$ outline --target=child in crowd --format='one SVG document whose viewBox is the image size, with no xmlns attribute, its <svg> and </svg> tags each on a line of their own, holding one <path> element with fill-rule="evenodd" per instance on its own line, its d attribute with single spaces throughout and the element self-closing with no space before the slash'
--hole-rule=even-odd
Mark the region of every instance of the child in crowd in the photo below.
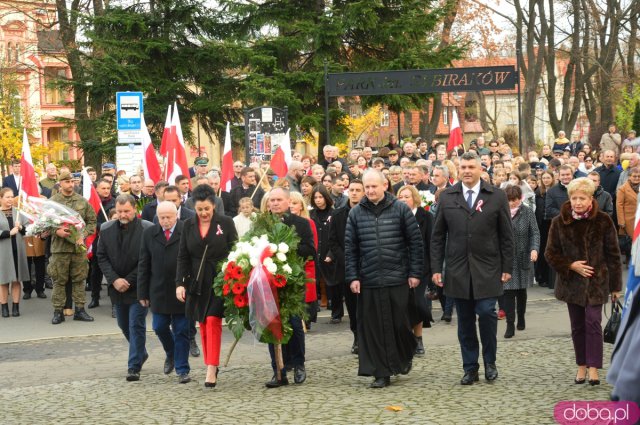
<svg viewBox="0 0 640 425">
<path fill-rule="evenodd" d="M 251 227 L 252 221 L 251 219 L 254 214 L 254 208 L 252 200 L 248 197 L 245 197 L 239 200 L 239 214 L 233 218 L 238 235 L 238 237 L 242 237 L 245 233 L 249 231 Z"/>
</svg>

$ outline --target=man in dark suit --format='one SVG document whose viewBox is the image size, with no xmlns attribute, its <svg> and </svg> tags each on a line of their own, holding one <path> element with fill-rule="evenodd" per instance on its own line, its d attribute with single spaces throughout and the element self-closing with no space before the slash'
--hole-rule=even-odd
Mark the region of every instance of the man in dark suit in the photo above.
<svg viewBox="0 0 640 425">
<path fill-rule="evenodd" d="M 497 299 L 503 292 L 503 284 L 510 279 L 513 265 L 513 236 L 509 205 L 505 193 L 480 180 L 482 169 L 479 157 L 474 152 L 466 152 L 460 159 L 460 182 L 441 193 L 431 243 L 431 261 L 434 283 L 444 288 L 445 296 L 454 298 L 458 317 L 458 334 L 463 360 L 464 375 L 461 381 L 461 385 L 472 385 L 478 378 L 479 343 L 475 324 L 477 315 L 484 363 L 485 377 L 488 381 L 494 381 L 498 375 L 496 364 L 497 338 L 497 315 L 495 310 Z"/>
<path fill-rule="evenodd" d="M 116 197 L 116 212 L 118 219 L 106 223 L 101 227 L 101 231 L 97 256 L 100 267 L 106 278 L 109 285 L 109 294 L 113 303 L 116 307 L 116 317 L 118 325 L 129 344 L 127 381 L 138 381 L 140 377 L 140 371 L 148 356 L 145 346 L 146 338 L 146 320 L 147 308 L 141 305 L 137 299 L 137 293 L 138 263 L 143 231 L 153 225 L 148 222 L 137 218 L 136 207 L 136 200 L 130 195 L 124 194 Z"/>
<path fill-rule="evenodd" d="M 176 294 L 175 281 L 179 244 L 183 223 L 177 219 L 177 209 L 173 203 L 165 201 L 159 204 L 157 210 L 157 218 L 159 222 L 143 232 L 143 236 L 138 267 L 138 300 L 142 306 L 150 308 L 153 316 L 153 329 L 160 341 L 165 352 L 164 373 L 168 375 L 174 368 L 178 376 L 178 382 L 182 384 L 191 382 L 189 360 L 190 322 L 185 315 L 185 305 L 177 300 Z"/>
<path fill-rule="evenodd" d="M 249 197 L 252 198 L 255 208 L 259 209 L 263 195 L 264 196 L 265 191 L 260 187 L 255 188 L 257 183 L 256 178 L 256 171 L 250 167 L 245 167 L 241 173 L 241 178 L 242 182 L 240 185 L 233 188 L 230 193 L 231 199 L 230 211 L 227 215 L 234 217 L 238 214 L 239 200 L 245 197 Z"/>
<path fill-rule="evenodd" d="M 559 178 L 559 182 L 549 189 L 546 194 L 545 201 L 545 210 L 544 214 L 545 220 L 551 220 L 560 214 L 560 209 L 563 204 L 568 201 L 567 186 L 573 178 L 573 170 L 571 166 L 567 165 L 561 165 L 558 170 Z"/>
<path fill-rule="evenodd" d="M 155 199 L 144 206 L 141 214 L 141 218 L 148 221 L 153 222 L 155 217 L 158 204 L 164 200 L 164 193 L 165 189 L 169 186 L 168 182 L 160 180 L 155 186 L 154 189 Z"/>
<path fill-rule="evenodd" d="M 6 176 L 3 180 L 3 188 L 7 187 L 12 189 L 14 196 L 18 196 L 20 187 L 22 182 L 21 181 L 21 174 L 20 176 L 21 168 L 21 164 L 19 159 L 15 159 L 11 162 L 13 174 Z"/>
<path fill-rule="evenodd" d="M 266 387 L 273 388 L 288 385 L 288 380 L 286 376 L 286 369 L 294 369 L 294 382 L 299 385 L 306 380 L 305 359 L 305 339 L 301 317 L 291 317 L 290 324 L 293 329 L 293 333 L 288 343 L 282 345 L 284 365 L 280 381 L 278 381 L 276 373 L 275 351 L 273 345 L 269 343 L 269 348 L 274 374 L 271 380 L 266 383 Z M 290 198 L 288 190 L 278 187 L 270 191 L 268 202 L 269 210 L 273 214 L 281 217 L 283 223 L 289 226 L 294 226 L 300 240 L 297 250 L 297 254 L 304 259 L 315 258 L 315 251 L 314 240 L 310 225 L 307 219 L 289 213 Z"/>
</svg>

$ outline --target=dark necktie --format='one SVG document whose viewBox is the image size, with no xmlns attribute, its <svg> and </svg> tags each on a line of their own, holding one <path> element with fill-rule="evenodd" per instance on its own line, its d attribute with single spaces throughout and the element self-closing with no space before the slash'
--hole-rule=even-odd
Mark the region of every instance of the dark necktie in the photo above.
<svg viewBox="0 0 640 425">
<path fill-rule="evenodd" d="M 467 203 L 470 209 L 472 209 L 473 205 L 473 190 L 468 190 L 467 192 L 468 194 L 467 199 Z"/>
<path fill-rule="evenodd" d="M 171 235 L 171 230 L 169 229 L 167 229 L 164 231 L 167 242 L 170 239 Z"/>
</svg>

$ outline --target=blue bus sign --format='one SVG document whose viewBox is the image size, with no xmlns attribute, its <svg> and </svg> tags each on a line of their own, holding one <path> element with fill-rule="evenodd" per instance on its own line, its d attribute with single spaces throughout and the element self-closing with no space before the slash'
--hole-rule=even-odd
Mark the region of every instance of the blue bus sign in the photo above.
<svg viewBox="0 0 640 425">
<path fill-rule="evenodd" d="M 142 92 L 116 92 L 117 116 L 117 130 L 141 130 L 141 119 L 143 112 L 143 96 Z"/>
</svg>

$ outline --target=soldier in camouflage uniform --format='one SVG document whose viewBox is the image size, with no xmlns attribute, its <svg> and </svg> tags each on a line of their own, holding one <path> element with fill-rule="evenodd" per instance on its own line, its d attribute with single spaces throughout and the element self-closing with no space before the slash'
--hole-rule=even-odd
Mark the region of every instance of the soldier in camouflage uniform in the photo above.
<svg viewBox="0 0 640 425">
<path fill-rule="evenodd" d="M 52 298 L 54 313 L 52 324 L 58 324 L 64 321 L 63 309 L 66 301 L 65 289 L 66 285 L 72 285 L 72 296 L 75 306 L 74 320 L 85 321 L 94 321 L 93 317 L 89 316 L 84 309 L 85 299 L 85 282 L 88 271 L 88 261 L 85 253 L 76 245 L 84 243 L 84 237 L 95 232 L 96 228 L 96 216 L 95 212 L 88 202 L 74 190 L 74 184 L 71 173 L 63 172 L 59 178 L 60 191 L 50 198 L 51 200 L 66 206 L 78 212 L 84 221 L 86 226 L 78 241 L 73 241 L 69 239 L 70 234 L 68 229 L 60 228 L 52 235 L 51 246 L 51 255 L 48 267 L 48 272 L 54 283 Z"/>
</svg>

